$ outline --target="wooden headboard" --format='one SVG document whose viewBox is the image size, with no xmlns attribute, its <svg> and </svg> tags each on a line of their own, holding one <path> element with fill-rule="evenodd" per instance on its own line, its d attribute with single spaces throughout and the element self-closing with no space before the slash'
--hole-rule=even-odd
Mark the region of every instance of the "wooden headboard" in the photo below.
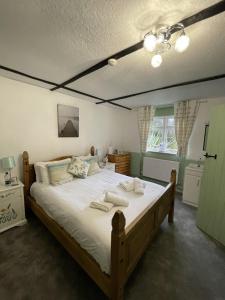
<svg viewBox="0 0 225 300">
<path fill-rule="evenodd" d="M 23 163 L 23 169 L 24 187 L 24 191 L 25 201 L 27 205 L 28 203 L 28 197 L 30 193 L 30 188 L 32 184 L 32 183 L 36 181 L 36 177 L 34 168 L 34 164 L 30 164 L 29 161 L 29 155 L 27 151 L 24 151 L 22 155 Z M 68 158 L 73 158 L 71 157 L 75 155 L 70 155 L 66 156 L 64 156 L 58 157 L 47 161 L 59 161 Z M 93 149 L 93 145 L 92 148 L 91 155 L 93 156 L 94 154 Z"/>
</svg>

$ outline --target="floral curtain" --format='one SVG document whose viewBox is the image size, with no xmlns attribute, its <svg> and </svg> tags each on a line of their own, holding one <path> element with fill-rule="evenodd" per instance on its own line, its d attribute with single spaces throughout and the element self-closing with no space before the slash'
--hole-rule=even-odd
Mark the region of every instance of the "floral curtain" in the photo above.
<svg viewBox="0 0 225 300">
<path fill-rule="evenodd" d="M 185 157 L 187 153 L 188 144 L 192 131 L 197 115 L 199 108 L 200 103 L 196 100 L 185 100 L 187 101 L 182 101 L 175 104 L 174 107 L 175 128 L 175 132 L 178 149 L 178 156 L 182 157 L 183 156 Z"/>
<path fill-rule="evenodd" d="M 154 116 L 154 110 L 153 106 L 145 106 L 143 107 L 139 107 L 138 110 L 138 122 L 140 141 L 140 149 L 141 153 L 145 153 L 147 149 L 147 143 L 151 126 L 152 121 Z"/>
</svg>

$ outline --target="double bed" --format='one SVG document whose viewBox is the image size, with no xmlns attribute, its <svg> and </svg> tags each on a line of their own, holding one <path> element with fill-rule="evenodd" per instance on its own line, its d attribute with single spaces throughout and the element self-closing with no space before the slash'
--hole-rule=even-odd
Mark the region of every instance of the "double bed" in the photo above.
<svg viewBox="0 0 225 300">
<path fill-rule="evenodd" d="M 128 179 L 129 177 L 105 169 L 100 172 L 85 179 L 74 179 L 73 181 L 57 186 L 45 185 L 41 183 L 35 182 L 35 178 L 34 165 L 29 163 L 29 157 L 27 152 L 23 152 L 23 163 L 26 206 L 31 209 L 53 234 L 79 264 L 97 284 L 109 298 L 114 300 L 123 299 L 123 294 L 124 286 L 129 276 L 148 245 L 157 232 L 160 225 L 168 214 L 168 222 L 173 223 L 174 201 L 176 173 L 173 169 L 171 175 L 171 182 L 165 187 L 147 181 L 144 195 L 138 195 L 132 192 L 127 192 L 122 189 L 119 184 L 120 182 Z M 126 197 L 129 202 L 129 207 L 115 207 L 110 211 L 106 213 L 89 207 L 89 203 L 107 191 L 111 191 Z M 58 160 L 67 158 L 72 156 L 70 156 L 53 159 Z"/>
</svg>

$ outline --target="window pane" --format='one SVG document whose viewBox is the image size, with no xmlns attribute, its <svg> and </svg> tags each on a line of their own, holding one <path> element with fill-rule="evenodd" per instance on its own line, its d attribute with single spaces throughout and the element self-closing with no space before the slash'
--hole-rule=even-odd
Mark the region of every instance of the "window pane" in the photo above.
<svg viewBox="0 0 225 300">
<path fill-rule="evenodd" d="M 175 126 L 174 117 L 172 116 L 167 116 L 163 117 L 154 117 L 153 122 L 149 136 L 147 148 L 148 151 L 164 152 L 173 153 L 177 153 L 177 145 L 175 135 Z"/>
<path fill-rule="evenodd" d="M 151 132 L 150 137 L 148 141 L 148 149 L 154 151 L 158 151 L 160 146 L 163 142 L 163 129 L 159 128 L 153 128 Z"/>
<path fill-rule="evenodd" d="M 174 117 L 168 117 L 167 122 L 167 126 L 175 126 Z"/>
<path fill-rule="evenodd" d="M 166 130 L 166 148 L 169 150 L 177 150 L 177 145 L 175 135 L 175 129 L 172 127 L 168 127 Z"/>
<path fill-rule="evenodd" d="M 163 118 L 161 117 L 154 117 L 152 126 L 153 128 L 156 127 L 163 127 Z"/>
</svg>

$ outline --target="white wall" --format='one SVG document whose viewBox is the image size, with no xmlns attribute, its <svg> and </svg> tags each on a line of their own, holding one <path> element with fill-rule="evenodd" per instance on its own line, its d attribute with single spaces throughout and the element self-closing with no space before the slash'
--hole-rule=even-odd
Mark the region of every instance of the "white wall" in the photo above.
<svg viewBox="0 0 225 300">
<path fill-rule="evenodd" d="M 123 149 L 123 130 L 127 115 L 131 112 L 120 109 L 112 108 L 82 100 L 55 92 L 51 92 L 45 89 L 16 81 L 2 77 L 0 77 L 0 158 L 11 155 L 15 157 L 17 163 L 17 167 L 14 173 L 21 174 L 21 154 L 26 149 L 29 153 L 31 162 L 50 159 L 61 155 L 74 154 L 78 155 L 88 153 L 91 145 L 93 145 L 106 153 L 107 148 L 110 144 L 119 149 Z M 63 104 L 72 105 L 79 107 L 80 117 L 80 134 L 79 138 L 58 138 L 57 119 L 57 104 Z M 0 178 L 2 181 L 2 173 Z"/>
<path fill-rule="evenodd" d="M 194 126 L 192 134 L 190 138 L 187 157 L 188 159 L 199 160 L 200 156 L 202 159 L 204 154 L 202 150 L 205 124 L 209 122 L 210 117 L 210 113 L 213 107 L 218 104 L 225 103 L 225 97 L 221 98 L 202 100 L 205 103 L 201 103 L 195 125 Z M 127 131 L 126 136 L 126 143 L 125 148 L 132 152 L 140 152 L 139 139 L 138 128 L 137 117 L 137 113 L 134 109 L 127 117 L 127 125 L 125 130 Z"/>
</svg>

